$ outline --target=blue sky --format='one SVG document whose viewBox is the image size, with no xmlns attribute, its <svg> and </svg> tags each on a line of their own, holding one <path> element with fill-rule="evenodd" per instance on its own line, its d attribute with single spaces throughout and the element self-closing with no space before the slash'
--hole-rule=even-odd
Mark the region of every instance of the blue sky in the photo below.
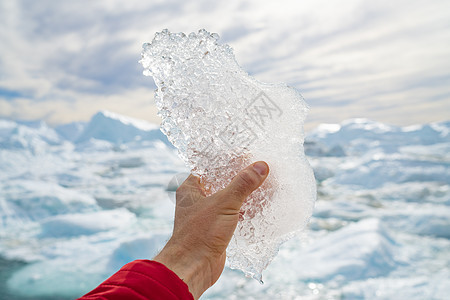
<svg viewBox="0 0 450 300">
<path fill-rule="evenodd" d="M 233 1 L 229 0 L 207 1 L 114 1 L 110 0 L 86 1 L 34 1 L 0 0 L 0 117 L 12 119 L 43 119 L 52 124 L 89 119 L 95 112 L 105 109 L 154 122 L 159 122 L 153 102 L 153 80 L 142 75 L 142 67 L 138 64 L 142 43 L 151 41 L 155 32 L 167 28 L 171 31 L 188 33 L 202 28 L 220 35 L 221 41 L 233 47 L 237 59 L 243 68 L 263 82 L 285 82 L 299 89 L 311 107 L 308 122 L 309 128 L 321 123 L 339 122 L 347 118 L 364 117 L 392 124 L 405 125 L 450 119 L 450 0 L 425 1 L 365 1 L 361 0 L 347 1 Z"/>
</svg>

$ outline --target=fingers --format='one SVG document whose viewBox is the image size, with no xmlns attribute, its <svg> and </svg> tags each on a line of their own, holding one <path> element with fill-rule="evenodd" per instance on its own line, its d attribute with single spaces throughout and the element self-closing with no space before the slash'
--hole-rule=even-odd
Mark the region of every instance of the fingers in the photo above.
<svg viewBox="0 0 450 300">
<path fill-rule="evenodd" d="M 249 166 L 240 172 L 236 175 L 228 186 L 222 191 L 222 195 L 227 203 L 223 203 L 228 206 L 226 207 L 232 208 L 239 212 L 241 206 L 245 199 L 264 182 L 269 172 L 269 168 L 266 162 L 260 161 Z"/>
</svg>

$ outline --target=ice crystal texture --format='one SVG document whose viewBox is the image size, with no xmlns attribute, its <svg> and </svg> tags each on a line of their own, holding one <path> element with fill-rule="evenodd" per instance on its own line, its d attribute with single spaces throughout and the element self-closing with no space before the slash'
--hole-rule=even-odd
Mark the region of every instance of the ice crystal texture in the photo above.
<svg viewBox="0 0 450 300">
<path fill-rule="evenodd" d="M 237 64 L 230 46 L 218 44 L 219 35 L 202 30 L 188 35 L 164 31 L 156 34 L 152 42 L 144 44 L 141 62 L 144 68 L 144 74 L 153 77 L 157 86 L 155 97 L 158 112 L 162 119 L 161 130 L 178 150 L 181 157 L 196 175 L 200 176 L 207 189 L 212 193 L 225 187 L 240 169 L 260 159 L 268 162 L 270 169 L 269 177 L 262 186 L 249 197 L 242 207 L 238 225 L 227 251 L 228 260 L 230 267 L 243 270 L 246 274 L 261 281 L 262 272 L 275 256 L 281 244 L 297 232 L 303 230 L 312 212 L 316 195 L 316 187 L 313 172 L 304 154 L 303 144 L 304 138 L 303 125 L 308 108 L 301 95 L 294 89 L 284 84 L 265 84 L 251 77 Z"/>
</svg>

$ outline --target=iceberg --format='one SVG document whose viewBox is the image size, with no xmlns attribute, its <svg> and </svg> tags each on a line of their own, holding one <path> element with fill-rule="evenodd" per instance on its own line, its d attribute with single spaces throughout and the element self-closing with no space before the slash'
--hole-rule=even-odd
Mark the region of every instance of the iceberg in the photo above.
<svg viewBox="0 0 450 300">
<path fill-rule="evenodd" d="M 241 217 L 227 252 L 228 262 L 231 268 L 241 269 L 245 274 L 262 282 L 262 272 L 276 255 L 281 244 L 298 232 L 304 229 L 311 215 L 316 197 L 316 187 L 313 172 L 304 154 L 304 135 L 303 126 L 308 108 L 299 92 L 285 84 L 265 84 L 249 76 L 238 64 L 230 47 L 218 43 L 219 36 L 203 29 L 196 34 L 171 33 L 167 30 L 157 33 L 151 43 L 144 43 L 141 62 L 144 68 L 144 75 L 152 76 L 157 86 L 155 97 L 158 114 L 162 119 L 161 130 L 178 150 L 179 155 L 195 175 L 199 176 L 208 191 L 213 193 L 225 187 L 240 170 L 251 163 L 260 160 L 268 161 L 271 171 L 265 183 L 247 199 L 241 210 Z"/>
<path fill-rule="evenodd" d="M 158 131 L 158 125 L 139 120 L 108 111 L 101 111 L 94 115 L 84 129 L 74 141 L 78 144 L 94 139 L 107 141 L 116 144 L 127 143 L 138 140 L 154 140 L 159 139 L 165 142 L 166 138 Z"/>
<path fill-rule="evenodd" d="M 331 279 L 347 281 L 378 277 L 385 275 L 393 270 L 400 264 L 395 257 L 396 244 L 378 219 L 372 218 L 367 218 L 351 224 L 328 235 L 307 248 L 302 250 L 302 254 L 292 259 L 291 264 L 296 273 L 291 276 L 297 276 L 305 279 L 322 281 Z"/>
<path fill-rule="evenodd" d="M 5 149 L 14 151 L 19 150 L 25 150 L 30 152 L 31 154 L 36 155 L 47 152 L 50 146 L 58 145 L 62 142 L 55 130 L 51 128 L 43 121 L 35 122 L 18 122 L 7 120 L 0 120 L 0 149 Z"/>
</svg>

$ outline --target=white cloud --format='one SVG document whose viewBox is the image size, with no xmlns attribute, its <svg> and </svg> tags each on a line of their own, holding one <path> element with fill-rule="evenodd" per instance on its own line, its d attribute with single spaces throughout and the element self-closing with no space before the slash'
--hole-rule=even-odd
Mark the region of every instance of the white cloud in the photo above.
<svg viewBox="0 0 450 300">
<path fill-rule="evenodd" d="M 157 115 L 157 110 L 153 102 L 153 96 L 150 89 L 140 88 L 116 95 L 80 95 L 79 93 L 69 92 L 62 96 L 66 98 L 78 98 L 74 101 L 59 101 L 55 100 L 43 101 L 37 101 L 25 98 L 17 98 L 13 100 L 4 100 L 0 99 L 0 116 L 18 119 L 44 119 L 51 124 L 57 124 L 74 121 L 87 121 L 92 115 L 101 110 L 106 110 L 120 112 L 125 115 L 149 121 L 155 123 L 159 123 L 160 119 Z"/>
</svg>

